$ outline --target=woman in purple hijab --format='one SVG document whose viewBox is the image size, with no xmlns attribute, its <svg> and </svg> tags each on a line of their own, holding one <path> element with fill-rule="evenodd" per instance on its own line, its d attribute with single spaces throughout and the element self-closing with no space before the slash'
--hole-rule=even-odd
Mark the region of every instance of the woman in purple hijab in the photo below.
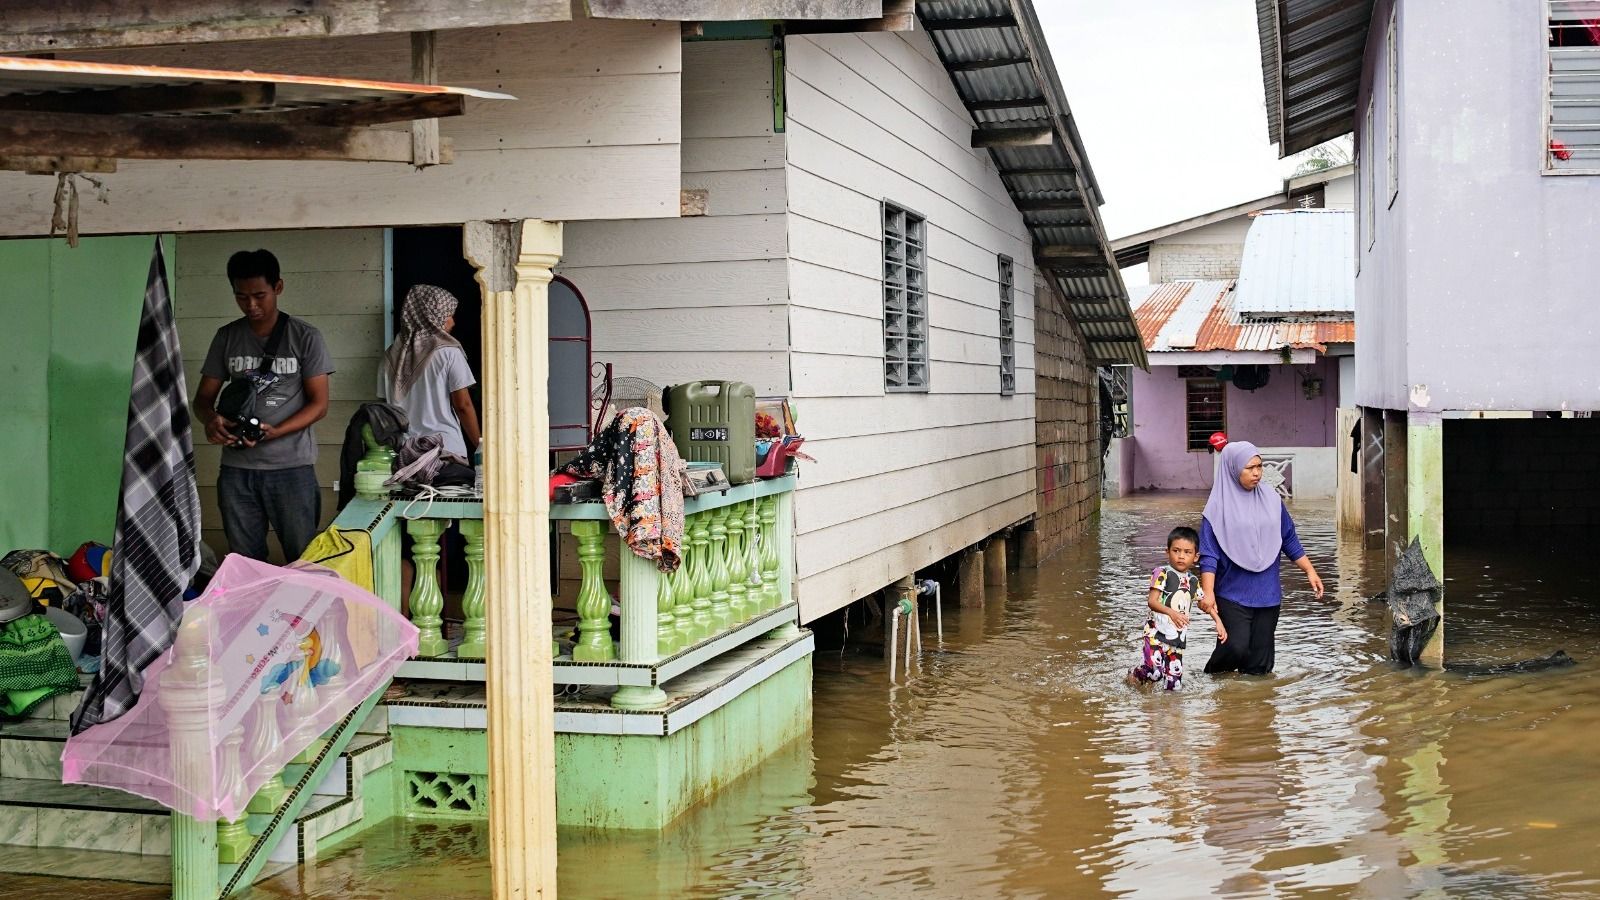
<svg viewBox="0 0 1600 900">
<path fill-rule="evenodd" d="M 1287 556 L 1305 574 L 1317 598 L 1323 597 L 1323 584 L 1298 539 L 1292 519 L 1275 490 L 1261 487 L 1263 464 L 1257 447 L 1247 442 L 1229 442 L 1222 451 L 1219 471 L 1203 513 L 1199 547 L 1203 611 L 1217 611 L 1227 632 L 1227 640 L 1218 644 L 1204 669 L 1209 674 L 1235 671 L 1259 676 L 1271 672 L 1274 666 L 1275 630 L 1282 602 L 1279 555 Z"/>
</svg>

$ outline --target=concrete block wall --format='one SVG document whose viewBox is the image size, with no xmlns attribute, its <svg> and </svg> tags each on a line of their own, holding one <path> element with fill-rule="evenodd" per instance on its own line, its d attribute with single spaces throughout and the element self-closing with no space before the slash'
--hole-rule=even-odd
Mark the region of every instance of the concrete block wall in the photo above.
<svg viewBox="0 0 1600 900">
<path fill-rule="evenodd" d="M 1078 536 L 1099 511 L 1102 463 L 1099 445 L 1099 399 L 1096 369 L 1088 363 L 1085 343 L 1075 324 L 1065 315 L 1053 287 L 1040 278 L 1036 283 L 1035 338 L 1036 377 L 1037 529 L 1041 559 L 1061 550 Z"/>
<path fill-rule="evenodd" d="M 1185 244 L 1157 242 L 1151 246 L 1149 260 L 1149 280 L 1152 284 L 1184 279 L 1219 280 L 1239 277 L 1244 244 L 1199 243 Z"/>
<path fill-rule="evenodd" d="M 1600 418 L 1577 419 L 1492 419 L 1446 420 L 1444 438 L 1445 535 L 1447 544 L 1478 545 L 1534 542 L 1528 548 L 1587 545 L 1595 528 L 1600 528 L 1600 465 L 1596 465 L 1595 448 L 1600 440 Z"/>
</svg>

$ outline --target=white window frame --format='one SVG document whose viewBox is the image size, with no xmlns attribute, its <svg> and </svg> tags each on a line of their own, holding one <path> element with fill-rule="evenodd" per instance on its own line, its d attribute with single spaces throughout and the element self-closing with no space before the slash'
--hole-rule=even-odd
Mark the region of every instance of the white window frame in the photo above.
<svg viewBox="0 0 1600 900">
<path fill-rule="evenodd" d="M 891 393 L 928 392 L 931 379 L 928 350 L 927 217 L 885 199 L 881 205 L 883 281 L 884 390 Z"/>
<path fill-rule="evenodd" d="M 1596 154 L 1577 164 L 1560 164 L 1551 149 L 1552 142 L 1556 140 L 1555 69 L 1557 57 L 1549 45 L 1549 34 L 1555 20 L 1551 10 L 1558 5 L 1566 6 L 1584 0 L 1547 0 L 1542 4 L 1544 17 L 1541 38 L 1543 44 L 1544 76 L 1542 80 L 1543 128 L 1541 141 L 1538 151 L 1540 155 L 1540 171 L 1546 175 L 1600 175 L 1600 147 L 1596 147 Z M 1591 76 L 1600 88 L 1600 47 L 1592 48 L 1595 59 L 1590 67 L 1578 71 Z M 1589 122 L 1600 123 L 1600 104 L 1596 104 L 1592 112 L 1584 118 Z"/>
<path fill-rule="evenodd" d="M 1374 126 L 1374 99 L 1370 97 L 1366 109 L 1362 135 L 1363 153 L 1362 158 L 1366 160 L 1363 179 L 1366 201 L 1363 206 L 1363 224 L 1365 228 L 1368 252 L 1375 246 L 1375 212 L 1377 205 L 1377 187 L 1375 177 L 1375 164 L 1373 132 Z"/>
<path fill-rule="evenodd" d="M 1000 394 L 1004 396 L 1014 395 L 1016 391 L 1015 310 L 1015 293 L 1014 289 L 1015 267 L 1012 258 L 1003 254 L 997 256 L 999 296 L 999 354 Z"/>
<path fill-rule="evenodd" d="M 1399 169 L 1398 138 L 1400 125 L 1399 106 L 1400 101 L 1399 80 L 1399 53 L 1396 6 L 1391 12 L 1388 28 L 1386 46 L 1387 75 L 1386 108 L 1388 194 L 1388 205 L 1391 209 L 1398 196 L 1399 190 Z"/>
</svg>

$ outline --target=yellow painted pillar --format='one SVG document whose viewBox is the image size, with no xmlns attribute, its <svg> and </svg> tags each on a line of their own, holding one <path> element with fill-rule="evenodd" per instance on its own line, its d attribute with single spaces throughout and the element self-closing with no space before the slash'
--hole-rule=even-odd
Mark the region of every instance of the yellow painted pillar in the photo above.
<svg viewBox="0 0 1600 900">
<path fill-rule="evenodd" d="M 1413 409 L 1408 413 L 1405 436 L 1407 537 L 1419 539 L 1430 569 L 1442 587 L 1437 609 L 1440 619 L 1437 628 L 1419 655 L 1419 662 L 1430 668 L 1443 668 L 1445 631 L 1443 587 L 1445 580 L 1443 565 L 1444 536 L 1443 455 L 1443 422 L 1437 413 Z"/>
<path fill-rule="evenodd" d="M 556 827 L 549 550 L 548 286 L 562 250 L 562 224 L 532 220 L 523 222 L 470 222 L 465 228 L 465 252 L 483 289 L 484 511 L 486 650 L 490 802 L 489 815 L 492 897 L 501 900 L 556 896 Z"/>
</svg>

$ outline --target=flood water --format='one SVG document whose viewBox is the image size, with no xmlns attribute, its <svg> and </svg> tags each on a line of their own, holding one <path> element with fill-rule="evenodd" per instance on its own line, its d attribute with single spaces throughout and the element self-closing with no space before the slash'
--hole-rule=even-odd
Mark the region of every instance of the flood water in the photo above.
<svg viewBox="0 0 1600 900">
<path fill-rule="evenodd" d="M 1136 656 L 1146 582 L 1171 526 L 1197 520 L 1201 498 L 1168 496 L 1108 503 L 1097 530 L 1035 572 L 1014 573 L 1010 594 L 981 610 L 947 610 L 942 648 L 927 621 L 921 666 L 891 687 L 882 658 L 855 651 L 817 653 L 814 731 L 660 836 L 562 832 L 559 887 L 565 897 L 1003 897 L 1154 896 L 1561 897 L 1600 893 L 1600 806 L 1590 767 L 1600 717 L 1600 617 L 1586 560 L 1455 551 L 1447 559 L 1450 659 L 1499 663 L 1567 650 L 1578 667 L 1535 674 L 1479 677 L 1397 670 L 1386 661 L 1384 612 L 1363 598 L 1382 589 L 1381 561 L 1335 538 L 1331 505 L 1295 506 L 1301 537 L 1330 589 L 1327 601 L 1312 600 L 1297 572 L 1288 569 L 1274 676 L 1210 678 L 1199 671 L 1214 642 L 1208 622 L 1192 629 L 1185 689 L 1172 695 L 1131 688 L 1120 680 Z M 483 827 L 395 823 L 324 857 L 315 869 L 286 875 L 252 892 L 251 897 L 487 897 Z"/>
</svg>

